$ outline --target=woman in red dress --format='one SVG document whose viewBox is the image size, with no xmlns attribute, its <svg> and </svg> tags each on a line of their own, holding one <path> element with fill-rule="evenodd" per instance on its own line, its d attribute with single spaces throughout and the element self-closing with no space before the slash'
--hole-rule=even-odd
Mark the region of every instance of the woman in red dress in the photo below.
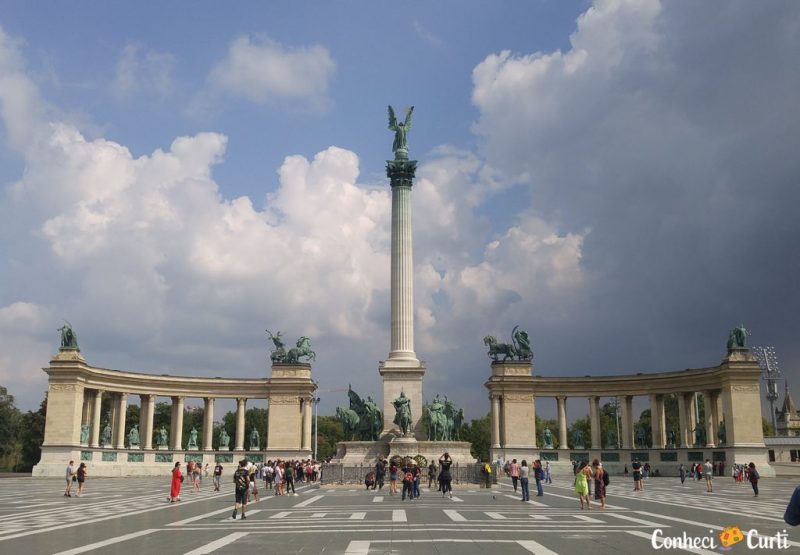
<svg viewBox="0 0 800 555">
<path fill-rule="evenodd" d="M 172 475 L 170 497 L 170 503 L 180 501 L 180 491 L 183 478 L 180 467 L 181 464 L 180 461 L 175 463 L 174 470 L 173 468 Z"/>
</svg>

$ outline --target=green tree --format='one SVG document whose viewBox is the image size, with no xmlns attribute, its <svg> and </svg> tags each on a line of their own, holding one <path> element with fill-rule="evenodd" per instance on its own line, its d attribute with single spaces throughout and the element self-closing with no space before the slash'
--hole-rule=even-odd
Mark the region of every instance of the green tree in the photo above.
<svg viewBox="0 0 800 555">
<path fill-rule="evenodd" d="M 333 416 L 324 416 L 318 415 L 317 420 L 318 429 L 317 434 L 318 450 L 317 459 L 324 460 L 335 455 L 337 443 L 345 440 L 341 424 L 337 418 Z"/>
<path fill-rule="evenodd" d="M 490 415 L 488 414 L 481 418 L 472 420 L 469 424 L 465 426 L 461 436 L 463 440 L 471 443 L 471 455 L 482 461 L 489 461 L 489 450 L 491 442 L 491 422 Z"/>
<path fill-rule="evenodd" d="M 762 427 L 763 435 L 766 436 L 773 436 L 774 434 L 774 430 L 772 425 L 770 421 L 769 421 L 765 418 L 762 417 Z"/>
<path fill-rule="evenodd" d="M 21 472 L 30 472 L 35 464 L 41 459 L 41 447 L 44 439 L 44 435 L 47 405 L 47 397 L 46 395 L 37 411 L 29 411 L 23 416 L 21 431 L 19 438 L 20 440 L 22 457 L 19 465 L 15 470 Z"/>
<path fill-rule="evenodd" d="M 536 415 L 535 418 L 535 425 L 537 441 L 537 445 L 542 449 L 544 445 L 544 429 L 548 427 L 551 433 L 553 446 L 557 449 L 559 447 L 558 432 L 558 422 L 554 419 L 543 419 Z"/>
<path fill-rule="evenodd" d="M 14 397 L 7 394 L 6 388 L 0 386 L 0 470 L 13 471 L 19 464 L 21 460 L 21 446 L 19 438 L 21 432 L 23 416 L 21 412 L 14 406 Z"/>
</svg>

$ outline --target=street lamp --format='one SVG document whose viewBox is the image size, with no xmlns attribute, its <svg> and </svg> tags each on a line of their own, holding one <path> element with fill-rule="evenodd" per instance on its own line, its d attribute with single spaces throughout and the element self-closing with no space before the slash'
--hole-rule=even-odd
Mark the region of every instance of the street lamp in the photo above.
<svg viewBox="0 0 800 555">
<path fill-rule="evenodd" d="M 751 348 L 751 352 L 756 359 L 762 371 L 762 377 L 767 383 L 767 391 L 766 398 L 770 404 L 770 412 L 773 429 L 773 434 L 777 435 L 775 408 L 775 402 L 778 398 L 778 394 L 777 381 L 781 380 L 777 357 L 774 346 L 756 346 Z"/>
</svg>

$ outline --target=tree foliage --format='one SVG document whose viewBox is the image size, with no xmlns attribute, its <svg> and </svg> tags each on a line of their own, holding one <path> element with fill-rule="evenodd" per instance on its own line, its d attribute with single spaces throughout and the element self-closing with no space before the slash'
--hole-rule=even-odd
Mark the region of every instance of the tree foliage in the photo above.
<svg viewBox="0 0 800 555">
<path fill-rule="evenodd" d="M 483 461 L 490 461 L 489 452 L 491 441 L 491 419 L 489 413 L 481 418 L 472 420 L 468 425 L 465 425 L 461 433 L 462 440 L 471 443 L 471 455 Z"/>
</svg>

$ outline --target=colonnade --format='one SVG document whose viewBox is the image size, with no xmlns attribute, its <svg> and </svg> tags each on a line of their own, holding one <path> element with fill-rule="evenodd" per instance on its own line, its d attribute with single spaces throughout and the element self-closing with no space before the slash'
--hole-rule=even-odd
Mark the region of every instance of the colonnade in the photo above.
<svg viewBox="0 0 800 555">
<path fill-rule="evenodd" d="M 719 443 L 718 439 L 719 425 L 722 421 L 721 390 L 706 390 L 701 393 L 705 409 L 704 421 L 699 423 L 694 400 L 695 392 L 677 392 L 679 425 L 673 444 L 670 443 L 666 421 L 665 402 L 665 394 L 649 394 L 651 417 L 651 442 L 643 448 L 664 449 L 668 447 L 690 448 L 699 444 L 696 432 L 699 426 L 703 426 L 706 439 L 702 446 L 712 448 L 717 447 Z M 616 397 L 620 432 L 615 445 L 609 445 L 601 435 L 600 406 L 600 395 L 587 396 L 591 445 L 595 449 L 604 448 L 634 449 L 642 447 L 636 443 L 633 404 L 634 395 L 624 395 Z M 493 393 L 490 397 L 491 403 L 491 442 L 493 448 L 501 448 L 513 442 L 509 439 L 510 429 L 504 422 L 506 395 Z M 557 403 L 558 447 L 564 449 L 570 444 L 568 436 L 567 407 L 568 395 L 559 395 L 555 397 Z M 533 429 L 533 447 L 545 447 L 536 445 L 535 420 L 526 424 Z M 531 400 L 534 404 L 532 408 L 535 416 L 535 400 L 542 397 L 533 395 Z"/>
</svg>

